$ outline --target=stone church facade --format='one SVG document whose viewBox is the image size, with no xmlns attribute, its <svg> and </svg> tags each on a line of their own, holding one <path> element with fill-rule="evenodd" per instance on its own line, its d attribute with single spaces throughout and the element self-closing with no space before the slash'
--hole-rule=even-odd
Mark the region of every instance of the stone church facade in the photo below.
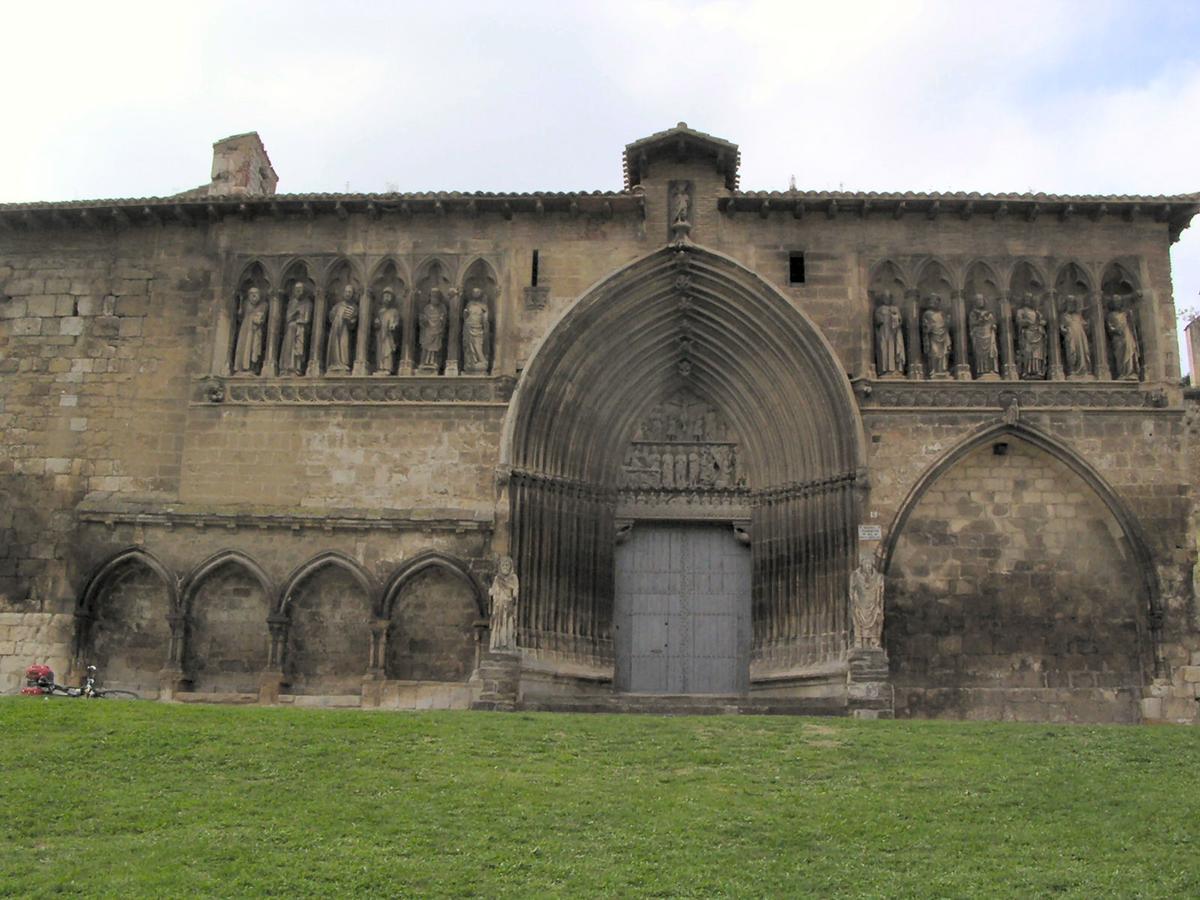
<svg viewBox="0 0 1200 900">
<path fill-rule="evenodd" d="M 682 710 L 702 703 L 780 711 L 1078 721 L 1195 721 L 1200 680 L 1200 618 L 1192 579 L 1197 556 L 1197 402 L 1180 380 L 1168 249 L 1200 206 L 1200 195 L 1149 197 L 742 191 L 738 146 L 681 125 L 626 146 L 622 190 L 584 193 L 275 194 L 276 175 L 256 134 L 217 142 L 211 184 L 170 198 L 0 205 L 0 691 L 13 691 L 26 664 L 49 661 L 62 674 L 96 663 L 109 683 L 161 698 L 399 707 L 604 708 L 648 702 Z"/>
</svg>

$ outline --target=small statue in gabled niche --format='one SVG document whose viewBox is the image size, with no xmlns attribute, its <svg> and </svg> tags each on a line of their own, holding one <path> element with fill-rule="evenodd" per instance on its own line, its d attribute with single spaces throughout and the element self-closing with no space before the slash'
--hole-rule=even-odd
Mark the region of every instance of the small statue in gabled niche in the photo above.
<svg viewBox="0 0 1200 900">
<path fill-rule="evenodd" d="M 500 560 L 497 574 L 494 578 L 489 590 L 491 605 L 489 649 L 494 652 L 516 651 L 517 606 L 519 591 L 519 581 L 515 572 L 512 557 L 504 556 Z"/>
<path fill-rule="evenodd" d="M 877 370 L 878 377 L 902 376 L 906 366 L 906 355 L 903 316 L 891 292 L 885 292 L 882 298 L 882 302 L 875 310 Z"/>
<path fill-rule="evenodd" d="M 350 372 L 353 363 L 354 339 L 358 317 L 358 306 L 356 298 L 356 288 L 348 282 L 342 289 L 342 297 L 328 312 L 329 332 L 327 339 L 326 362 L 326 373 L 331 374 L 345 374 Z"/>
<path fill-rule="evenodd" d="M 444 346 L 448 316 L 447 304 L 443 301 L 441 289 L 434 288 L 429 293 L 427 301 L 420 311 L 420 322 L 419 337 L 421 353 L 421 359 L 418 371 L 423 374 L 437 374 L 440 369 L 442 351 Z"/>
<path fill-rule="evenodd" d="M 1106 326 L 1115 360 L 1114 377 L 1120 380 L 1138 381 L 1141 360 L 1139 347 L 1133 323 L 1133 310 L 1123 302 L 1119 295 L 1114 295 L 1109 298 L 1109 311 L 1106 316 Z"/>
<path fill-rule="evenodd" d="M 1026 292 L 1021 301 L 1021 305 L 1016 311 L 1015 316 L 1018 335 L 1017 357 L 1020 377 L 1026 380 L 1043 380 L 1046 376 L 1047 353 L 1046 344 L 1046 319 L 1035 306 L 1032 294 Z"/>
<path fill-rule="evenodd" d="M 681 241 L 687 238 L 692 227 L 691 194 L 691 181 L 672 181 L 669 186 L 669 225 L 671 241 Z"/>
<path fill-rule="evenodd" d="M 258 287 L 254 285 L 248 289 L 242 302 L 241 316 L 236 345 L 234 363 L 234 372 L 241 374 L 257 374 L 261 368 L 265 343 L 269 306 Z"/>
<path fill-rule="evenodd" d="M 973 296 L 973 307 L 969 316 L 969 331 L 975 368 L 974 373 L 975 378 L 986 380 L 999 378 L 997 327 L 995 314 L 987 307 L 985 299 L 981 293 Z"/>
<path fill-rule="evenodd" d="M 951 340 L 948 320 L 942 308 L 942 299 L 938 294 L 932 294 L 929 299 L 929 306 L 922 315 L 922 331 L 929 378 L 935 379 L 949 378 L 949 364 L 951 349 Z"/>
<path fill-rule="evenodd" d="M 1068 377 L 1079 378 L 1090 376 L 1092 365 L 1087 323 L 1083 315 L 1080 298 L 1073 294 L 1066 297 L 1065 306 L 1060 318 L 1059 328 L 1062 335 L 1065 352 L 1065 369 Z"/>
<path fill-rule="evenodd" d="M 481 288 L 477 286 L 470 289 L 463 312 L 462 356 L 464 374 L 487 374 L 490 362 L 488 355 L 489 315 L 487 296 Z"/>
<path fill-rule="evenodd" d="M 279 367 L 281 375 L 302 375 L 305 371 L 309 334 L 313 312 L 313 302 L 307 295 L 305 284 L 297 279 L 292 285 L 286 307 L 284 318 L 284 333 L 281 347 Z"/>
<path fill-rule="evenodd" d="M 884 620 L 884 575 L 876 569 L 876 557 L 872 554 L 864 557 L 857 568 L 850 575 L 851 610 L 854 626 L 855 646 L 859 648 L 882 649 L 882 631 Z"/>
<path fill-rule="evenodd" d="M 394 372 L 401 324 L 401 313 L 395 301 L 395 292 L 390 286 L 381 292 L 381 304 L 374 317 L 375 339 L 375 362 L 374 375 L 389 375 Z"/>
</svg>

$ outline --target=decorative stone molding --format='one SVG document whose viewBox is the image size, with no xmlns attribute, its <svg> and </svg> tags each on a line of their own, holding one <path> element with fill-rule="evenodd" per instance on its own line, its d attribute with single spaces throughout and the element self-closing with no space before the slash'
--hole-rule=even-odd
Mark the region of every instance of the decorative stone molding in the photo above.
<svg viewBox="0 0 1200 900">
<path fill-rule="evenodd" d="M 452 381 L 442 377 L 424 377 L 356 378 L 352 376 L 315 380 L 284 378 L 269 379 L 209 376 L 199 381 L 192 402 L 201 405 L 223 404 L 228 405 L 427 404 L 507 405 L 515 386 L 515 379 L 508 376 L 460 376 Z"/>
<path fill-rule="evenodd" d="M 527 310 L 539 310 L 545 307 L 549 298 L 549 290 L 548 286 L 542 285 L 537 286 L 527 286 L 523 289 L 524 305 Z"/>
<path fill-rule="evenodd" d="M 1161 408 L 1168 405 L 1169 399 L 1163 390 L 1144 390 L 1133 384 L 1114 383 L 1110 385 L 1092 384 L 1085 387 L 1058 383 L 1032 384 L 1028 382 L 1008 382 L 940 384 L 861 380 L 854 383 L 861 408 L 941 408 L 952 409 L 975 408 L 999 409 L 1012 405 L 1014 396 L 1021 409 L 1046 408 L 1113 408 L 1130 409 Z"/>
</svg>

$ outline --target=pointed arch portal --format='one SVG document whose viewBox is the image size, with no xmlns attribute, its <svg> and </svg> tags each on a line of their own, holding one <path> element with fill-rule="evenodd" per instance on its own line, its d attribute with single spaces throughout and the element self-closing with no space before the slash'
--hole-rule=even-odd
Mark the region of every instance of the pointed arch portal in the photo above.
<svg viewBox="0 0 1200 900">
<path fill-rule="evenodd" d="M 676 244 L 639 259 L 589 289 L 544 340 L 520 378 L 506 424 L 501 461 L 510 468 L 511 549 L 522 584 L 518 642 L 529 654 L 606 666 L 613 664 L 613 621 L 615 516 L 622 461 L 640 420 L 654 404 L 683 390 L 711 404 L 736 434 L 750 517 L 752 665 L 758 673 L 839 658 L 848 645 L 847 585 L 854 552 L 852 533 L 857 521 L 855 489 L 865 468 L 862 425 L 850 386 L 832 350 L 815 325 L 773 286 L 727 256 L 691 245 Z"/>
</svg>

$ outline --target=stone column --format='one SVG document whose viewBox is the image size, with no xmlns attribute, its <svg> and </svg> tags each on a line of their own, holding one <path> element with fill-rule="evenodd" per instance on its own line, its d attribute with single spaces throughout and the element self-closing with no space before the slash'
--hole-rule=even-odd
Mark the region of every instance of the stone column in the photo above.
<svg viewBox="0 0 1200 900">
<path fill-rule="evenodd" d="M 268 303 L 267 344 L 263 367 L 261 374 L 275 378 L 279 373 L 279 352 L 282 329 L 282 319 L 285 307 L 285 295 L 283 290 L 270 291 Z"/>
<path fill-rule="evenodd" d="M 1113 380 L 1108 360 L 1104 300 L 1101 293 L 1093 291 L 1088 293 L 1088 305 L 1091 320 L 1090 325 L 1094 373 L 1098 380 L 1106 381 Z"/>
<path fill-rule="evenodd" d="M 951 371 L 953 376 L 956 380 L 972 380 L 972 375 L 968 355 L 967 322 L 963 292 L 955 289 L 952 294 L 953 349 L 954 361 Z"/>
<path fill-rule="evenodd" d="M 908 312 L 906 319 L 907 333 L 907 341 L 908 375 L 909 379 L 920 380 L 925 377 L 920 330 L 920 316 L 919 291 L 910 288 L 906 293 Z"/>
<path fill-rule="evenodd" d="M 385 674 L 388 631 L 390 623 L 389 619 L 374 619 L 371 624 L 371 650 L 368 677 L 381 680 Z"/>
<path fill-rule="evenodd" d="M 1046 293 L 1047 325 L 1047 380 L 1060 381 L 1065 380 L 1062 359 L 1062 341 L 1059 329 L 1059 323 L 1057 301 L 1057 292 L 1049 289 Z"/>
<path fill-rule="evenodd" d="M 215 324 L 215 341 L 212 374 L 220 376 L 231 376 L 233 371 L 233 360 L 235 351 L 236 315 L 237 298 L 236 294 L 227 297 L 219 306 L 217 320 Z"/>
<path fill-rule="evenodd" d="M 1004 380 L 1019 380 L 1019 373 L 1014 349 L 1013 318 L 1009 294 L 1005 292 L 1000 295 L 999 304 L 999 345 L 1001 376 Z"/>
<path fill-rule="evenodd" d="M 288 616 L 280 611 L 268 615 L 267 621 L 270 639 L 267 666 L 260 674 L 259 687 L 259 704 L 269 704 L 276 702 L 283 683 L 283 666 L 289 623 Z"/>
<path fill-rule="evenodd" d="M 449 293 L 448 302 L 448 330 L 446 361 L 444 375 L 449 376 L 457 376 L 459 372 L 459 364 L 461 348 L 462 314 L 462 303 L 460 293 L 453 288 Z"/>
<path fill-rule="evenodd" d="M 159 675 L 159 699 L 168 700 L 173 699 L 175 693 L 186 687 L 182 663 L 183 643 L 185 631 L 185 620 L 182 614 L 174 613 L 167 616 L 170 630 L 167 659 Z"/>
<path fill-rule="evenodd" d="M 403 299 L 401 346 L 401 356 L 398 366 L 397 374 L 405 376 L 412 375 L 414 371 L 414 361 L 416 357 L 416 314 L 417 298 L 415 289 L 407 291 L 407 297 Z"/>
<path fill-rule="evenodd" d="M 320 377 L 323 373 L 324 347 L 328 298 L 328 290 L 315 291 L 313 318 L 310 338 L 311 342 L 306 374 L 310 377 Z"/>
<path fill-rule="evenodd" d="M 356 376 L 365 376 L 370 374 L 367 366 L 369 341 L 372 328 L 372 296 L 370 290 L 364 289 L 359 304 L 358 328 L 356 334 L 355 356 L 351 373 Z"/>
</svg>

